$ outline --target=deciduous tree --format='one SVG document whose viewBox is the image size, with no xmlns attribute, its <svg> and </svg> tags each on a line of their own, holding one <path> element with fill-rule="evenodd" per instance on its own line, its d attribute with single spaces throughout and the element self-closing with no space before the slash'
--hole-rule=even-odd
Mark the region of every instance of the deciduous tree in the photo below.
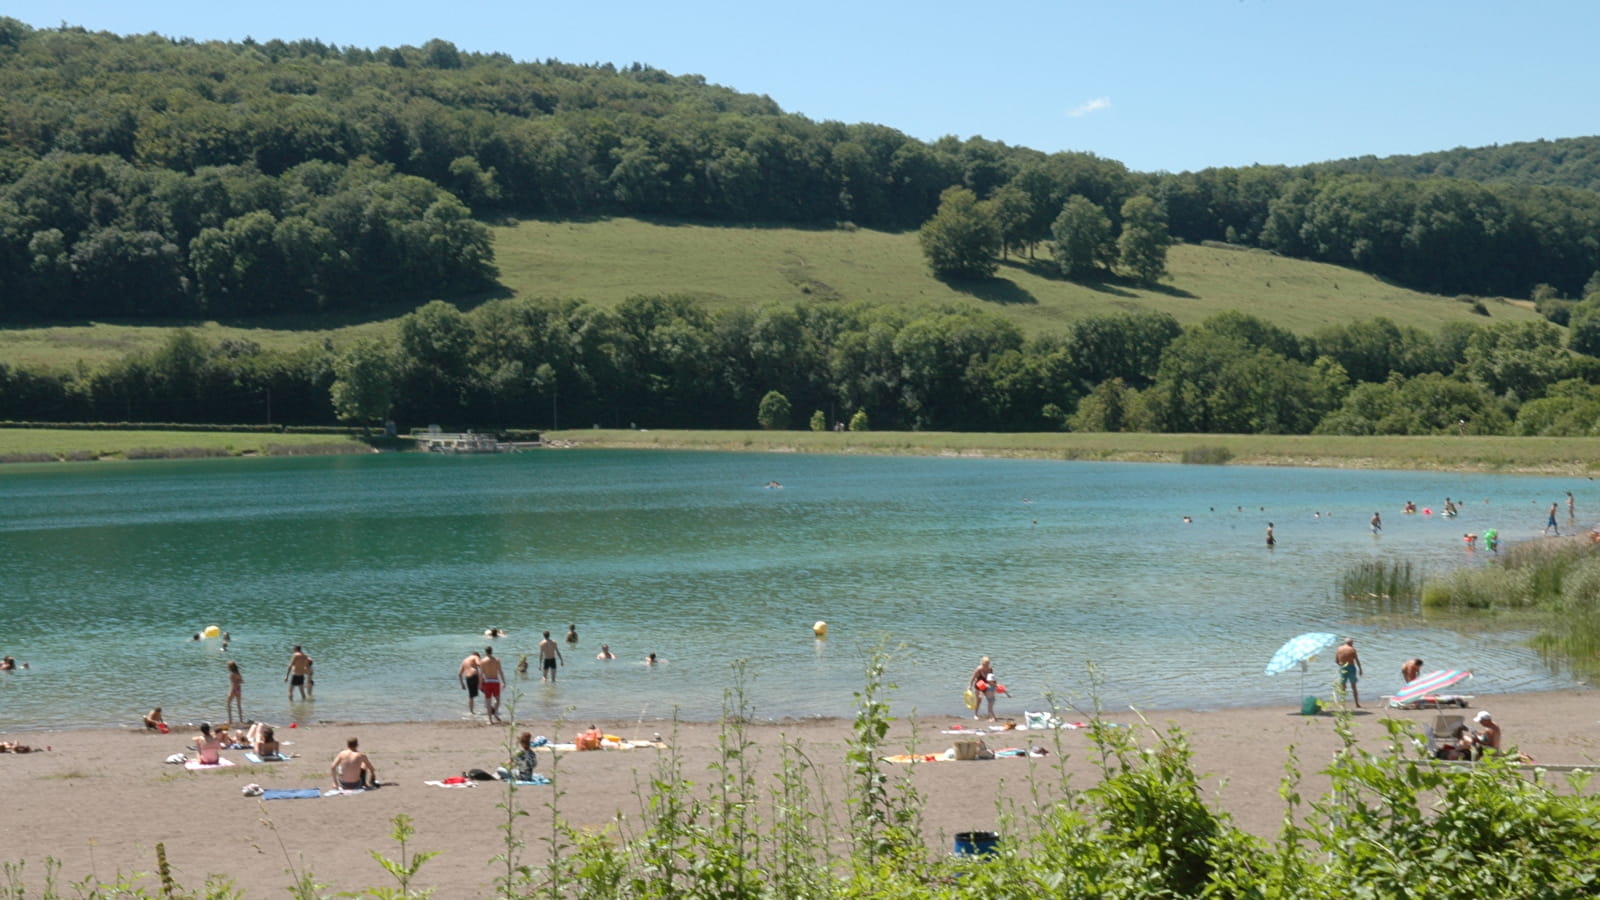
<svg viewBox="0 0 1600 900">
<path fill-rule="evenodd" d="M 1146 284 L 1153 284 L 1166 275 L 1166 254 L 1171 241 L 1167 228 L 1164 214 L 1152 198 L 1143 195 L 1130 198 L 1123 204 L 1121 210 L 1122 228 L 1117 240 L 1119 263 L 1131 276 Z"/>
<path fill-rule="evenodd" d="M 1062 273 L 1069 277 L 1085 277 L 1110 266 L 1116 261 L 1117 251 L 1110 220 L 1101 208 L 1082 195 L 1072 195 L 1066 202 L 1052 225 L 1051 232 L 1055 245 L 1054 257 Z"/>
<path fill-rule="evenodd" d="M 986 278 L 993 275 L 998 266 L 996 257 L 1002 241 L 1001 229 L 992 211 L 978 201 L 976 195 L 966 188 L 952 187 L 943 192 L 937 212 L 919 230 L 919 240 L 924 254 L 934 274 L 942 278 Z"/>
<path fill-rule="evenodd" d="M 758 405 L 757 418 L 758 423 L 764 430 L 785 430 L 789 428 L 792 416 L 792 406 L 788 398 L 776 390 L 766 392 Z"/>
</svg>

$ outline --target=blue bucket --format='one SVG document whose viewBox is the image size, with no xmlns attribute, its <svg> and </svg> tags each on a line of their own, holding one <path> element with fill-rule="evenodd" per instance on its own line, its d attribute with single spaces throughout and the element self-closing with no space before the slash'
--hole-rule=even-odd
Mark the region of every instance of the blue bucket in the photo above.
<svg viewBox="0 0 1600 900">
<path fill-rule="evenodd" d="M 955 854 L 961 856 L 990 856 L 998 854 L 999 850 L 1000 834 L 990 831 L 974 831 L 955 834 L 954 849 Z"/>
</svg>

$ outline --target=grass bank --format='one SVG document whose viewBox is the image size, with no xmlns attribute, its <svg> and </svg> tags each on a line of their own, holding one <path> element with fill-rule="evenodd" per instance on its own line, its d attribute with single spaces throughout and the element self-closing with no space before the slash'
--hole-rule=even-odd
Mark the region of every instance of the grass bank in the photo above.
<svg viewBox="0 0 1600 900">
<path fill-rule="evenodd" d="M 370 445 L 350 435 L 143 430 L 0 428 L 0 462 L 39 462 L 181 458 L 314 455 L 371 452 Z"/>
<path fill-rule="evenodd" d="M 610 218 L 586 221 L 527 220 L 492 228 L 501 283 L 521 295 L 577 297 L 609 307 L 634 294 L 688 293 L 714 309 L 818 299 L 914 306 L 975 306 L 1003 315 L 1029 334 L 1061 333 L 1070 323 L 1089 316 L 1136 310 L 1168 313 L 1188 326 L 1222 311 L 1239 310 L 1303 335 L 1320 327 L 1381 316 L 1431 332 L 1450 321 L 1534 320 L 1538 316 L 1529 306 L 1493 298 L 1482 300 L 1489 319 L 1454 298 L 1408 290 L 1354 270 L 1220 244 L 1176 244 L 1168 254 L 1169 278 L 1155 288 L 1114 281 L 1084 282 L 1061 279 L 1043 248 L 1039 260 L 1006 260 L 991 280 L 946 283 L 930 275 L 915 232 L 894 233 L 855 229 L 742 228 L 683 221 Z"/>
<path fill-rule="evenodd" d="M 1495 436 L 1387 436 L 1383 437 L 1113 433 L 1022 433 L 738 431 L 638 430 L 591 429 L 544 432 L 545 442 L 558 446 L 854 454 L 960 456 L 1175 463 L 1200 459 L 1234 465 L 1255 465 L 1500 472 L 1539 474 L 1590 474 L 1600 468 L 1593 439 Z"/>
<path fill-rule="evenodd" d="M 1112 433 L 807 432 L 785 431 L 574 429 L 542 432 L 547 446 L 562 448 L 657 449 L 857 455 L 903 455 L 1251 465 L 1587 475 L 1600 469 L 1592 439 L 1489 436 L 1388 436 L 1382 437 Z M 153 458 L 269 456 L 370 452 L 372 446 L 352 435 L 144 430 L 0 429 L 0 463 Z"/>
</svg>

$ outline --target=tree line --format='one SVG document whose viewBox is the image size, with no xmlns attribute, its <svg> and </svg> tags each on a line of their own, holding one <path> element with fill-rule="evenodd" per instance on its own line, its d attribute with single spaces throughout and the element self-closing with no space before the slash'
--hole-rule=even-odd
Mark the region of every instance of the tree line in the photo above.
<svg viewBox="0 0 1600 900">
<path fill-rule="evenodd" d="M 481 291 L 492 284 L 495 274 L 488 232 L 455 197 L 426 180 L 368 163 L 304 162 L 273 178 L 249 167 L 225 166 L 188 173 L 139 168 L 117 157 L 57 152 L 35 162 L 15 181 L 0 188 L 0 283 L 0 317 L 14 320 L 95 317 L 154 319 L 195 316 L 246 317 L 272 313 L 310 313 Z"/>
<path fill-rule="evenodd" d="M 1418 289 L 1479 295 L 1578 297 L 1600 265 L 1600 193 L 1563 187 L 1412 177 L 1325 167 L 1255 167 L 1144 174 L 1087 153 L 1046 153 L 976 137 L 922 142 L 883 125 L 811 121 L 771 101 L 649 67 L 514 61 L 502 54 L 465 54 L 446 41 L 374 50 L 307 41 L 209 42 L 40 28 L 0 17 L 0 282 L 8 286 L 0 318 L 46 320 L 85 313 L 138 317 L 352 308 L 382 298 L 463 297 L 492 277 L 492 248 L 467 216 L 619 214 L 912 229 L 934 217 L 946 189 L 959 186 L 999 211 L 1000 253 L 1061 249 L 1055 227 L 1072 197 L 1093 205 L 1119 236 L 1126 202 L 1149 197 L 1172 239 L 1227 241 L 1363 269 Z"/>
<path fill-rule="evenodd" d="M 464 428 L 678 427 L 685 428 L 821 427 L 840 422 L 877 429 L 980 431 L 1054 430 L 1304 434 L 1594 434 L 1600 419 L 1600 360 L 1567 346 L 1561 329 L 1547 322 L 1450 324 L 1435 335 L 1380 319 L 1330 326 L 1301 337 L 1247 314 L 1225 312 L 1187 329 L 1166 314 L 1130 313 L 1087 317 L 1060 334 L 1026 338 L 1010 322 L 991 312 L 966 308 L 913 313 L 897 306 L 817 302 L 713 312 L 686 296 L 637 296 L 610 310 L 571 299 L 496 298 L 466 312 L 434 300 L 401 319 L 396 334 L 275 352 L 241 339 L 210 343 L 180 328 L 156 351 L 135 353 L 97 369 L 60 373 L 0 365 L 0 421 L 166 421 L 228 424 L 437 423 Z M 1600 322 L 1599 294 L 1579 306 L 1579 320 Z"/>
</svg>

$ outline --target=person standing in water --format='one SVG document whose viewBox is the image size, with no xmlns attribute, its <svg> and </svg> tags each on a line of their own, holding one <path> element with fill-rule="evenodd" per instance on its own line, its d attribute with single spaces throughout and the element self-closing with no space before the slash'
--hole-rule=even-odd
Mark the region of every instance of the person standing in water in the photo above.
<svg viewBox="0 0 1600 900">
<path fill-rule="evenodd" d="M 312 660 L 303 650 L 301 645 L 294 645 L 293 652 L 286 671 L 285 680 L 289 683 L 288 698 L 292 703 L 295 689 L 299 688 L 302 702 L 308 698 L 306 684 L 311 670 Z"/>
<path fill-rule="evenodd" d="M 574 647 L 579 643 L 579 638 L 575 624 L 570 624 L 568 633 L 565 636 L 565 641 L 570 647 Z"/>
<path fill-rule="evenodd" d="M 230 724 L 234 721 L 233 714 L 236 706 L 238 713 L 238 721 L 242 722 L 246 721 L 242 708 L 242 693 L 243 677 L 237 662 L 229 661 L 227 665 L 230 682 L 230 687 L 227 699 L 227 720 Z"/>
<path fill-rule="evenodd" d="M 1371 531 L 1375 534 L 1381 533 L 1382 529 L 1381 517 L 1379 512 L 1376 510 L 1370 520 Z"/>
<path fill-rule="evenodd" d="M 480 670 L 480 656 L 475 650 L 465 657 L 458 668 L 458 683 L 467 692 L 468 700 L 469 715 L 475 715 L 475 700 L 479 692 Z"/>
<path fill-rule="evenodd" d="M 1548 512 L 1548 517 L 1544 532 L 1547 535 L 1553 531 L 1555 536 L 1560 536 L 1559 527 L 1557 520 L 1558 503 L 1552 502 Z"/>
<path fill-rule="evenodd" d="M 1269 521 L 1266 528 L 1265 537 L 1266 546 L 1270 549 L 1275 546 L 1274 524 Z"/>
<path fill-rule="evenodd" d="M 490 723 L 496 723 L 500 721 L 498 714 L 503 676 L 501 661 L 494 656 L 492 648 L 486 646 L 479 662 L 480 680 L 480 688 L 485 700 L 487 714 Z"/>
<path fill-rule="evenodd" d="M 542 639 L 538 646 L 541 663 L 541 681 L 555 683 L 558 660 L 564 666 L 564 658 L 557 643 L 551 639 L 549 631 L 544 631 Z"/>
</svg>

